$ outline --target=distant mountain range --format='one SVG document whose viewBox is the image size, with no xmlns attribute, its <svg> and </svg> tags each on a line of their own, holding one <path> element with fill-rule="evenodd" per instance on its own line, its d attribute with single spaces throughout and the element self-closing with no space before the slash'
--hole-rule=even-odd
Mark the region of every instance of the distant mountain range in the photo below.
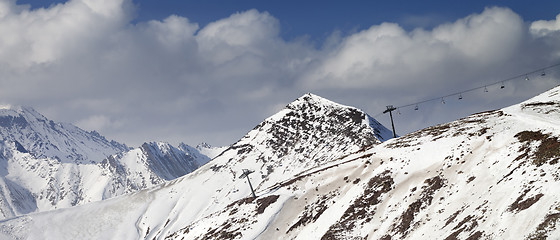
<svg viewBox="0 0 560 240">
<path fill-rule="evenodd" d="M 176 148 L 166 143 L 145 143 L 141 147 L 132 149 L 123 144 L 108 140 L 95 131 L 87 132 L 71 124 L 53 122 L 29 107 L 2 107 L 0 114 L 0 218 L 7 218 L 29 213 L 68 207 L 105 199 L 153 186 L 184 175 L 193 171 L 211 160 L 196 149 L 183 144 Z"/>
</svg>

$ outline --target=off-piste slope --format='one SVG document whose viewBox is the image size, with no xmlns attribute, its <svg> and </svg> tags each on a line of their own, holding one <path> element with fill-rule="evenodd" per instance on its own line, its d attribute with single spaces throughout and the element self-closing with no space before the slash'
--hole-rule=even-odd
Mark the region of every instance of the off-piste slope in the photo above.
<svg viewBox="0 0 560 240">
<path fill-rule="evenodd" d="M 78 207 L 37 214 L 32 214 L 2 222 L 1 231 L 8 237 L 16 238 L 21 237 L 58 239 L 81 238 L 104 239 L 111 238 L 128 239 L 157 238 L 161 239 L 217 212 L 227 209 L 229 204 L 252 195 L 246 178 L 241 177 L 244 168 L 253 172 L 249 176 L 258 195 L 269 193 L 271 187 L 307 169 L 322 166 L 330 162 L 387 140 L 391 136 L 391 132 L 365 113 L 355 108 L 341 105 L 312 94 L 306 94 L 288 105 L 278 113 L 266 119 L 240 140 L 201 168 L 188 175 L 153 188 L 132 194 Z"/>
<path fill-rule="evenodd" d="M 166 143 L 146 143 L 142 147 L 131 149 L 122 144 L 107 140 L 97 132 L 87 132 L 70 124 L 53 122 L 29 107 L 1 107 L 0 112 L 0 219 L 8 218 L 28 213 L 68 207 L 105 199 L 153 186 L 189 173 L 210 160 L 192 148 L 189 153 L 173 147 Z"/>
<path fill-rule="evenodd" d="M 248 198 L 241 199 L 166 236 L 170 239 L 386 239 L 560 239 L 560 86 L 523 103 L 500 110 L 476 114 L 453 122 L 432 127 L 392 140 L 320 167 L 308 170 L 263 192 L 255 200 Z"/>
</svg>

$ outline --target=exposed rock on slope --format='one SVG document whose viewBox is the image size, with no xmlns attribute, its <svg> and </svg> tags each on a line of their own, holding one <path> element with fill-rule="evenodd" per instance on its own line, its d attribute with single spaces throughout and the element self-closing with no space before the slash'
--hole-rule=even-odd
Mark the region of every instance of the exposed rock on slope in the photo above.
<svg viewBox="0 0 560 240">
<path fill-rule="evenodd" d="M 180 145 L 185 149 L 189 150 L 189 153 L 174 147 L 166 143 L 144 143 L 140 148 L 146 157 L 146 163 L 151 171 L 158 177 L 165 180 L 171 180 L 191 172 L 210 161 L 208 157 L 203 155 L 184 144 Z"/>
<path fill-rule="evenodd" d="M 377 144 L 391 136 L 390 132 L 366 114 L 354 108 L 340 105 L 311 94 L 306 94 L 266 120 L 210 162 L 191 174 L 147 190 L 121 197 L 73 208 L 26 216 L 4 222 L 5 233 L 12 236 L 22 236 L 56 238 L 68 238 L 73 235 L 85 233 L 87 237 L 100 238 L 119 236 L 123 238 L 162 238 L 221 210 L 226 209 L 233 202 L 249 196 L 250 191 L 245 178 L 240 177 L 243 168 L 255 171 L 250 177 L 259 195 L 268 193 L 270 187 L 312 167 L 317 167 L 365 148 L 373 144 Z M 266 216 L 270 205 L 285 201 L 285 197 L 269 197 L 258 200 L 256 210 Z M 26 222 L 16 231 L 7 229 L 22 222 Z M 63 230 L 56 224 L 63 219 L 66 226 Z M 33 229 L 49 229 L 42 233 Z M 91 227 L 94 231 L 85 230 L 83 226 Z M 80 227 L 76 228 L 70 226 L 79 223 Z M 42 224 L 52 225 L 48 227 Z"/>
<path fill-rule="evenodd" d="M 300 162 L 296 153 L 297 143 L 284 143 L 274 139 L 276 129 L 287 129 L 275 126 L 276 122 L 288 116 L 289 107 L 267 120 L 228 150 L 194 173 L 157 187 L 133 194 L 74 208 L 24 216 L 0 223 L 0 232 L 6 237 L 67 239 L 77 235 L 93 238 L 108 238 L 118 236 L 123 238 L 190 239 L 462 239 L 560 239 L 560 176 L 558 171 L 560 156 L 560 86 L 521 104 L 500 110 L 480 113 L 453 122 L 432 127 L 377 145 L 363 146 L 358 145 L 363 139 L 338 139 L 343 144 L 355 144 L 356 153 L 343 152 L 355 147 L 341 146 L 333 147 L 333 152 L 309 142 L 304 152 L 320 149 L 310 159 Z M 250 175 L 257 186 L 257 199 L 252 199 L 244 178 L 239 178 L 240 169 L 255 169 L 259 174 Z M 292 134 L 304 135 L 289 128 L 298 124 L 281 124 L 288 127 L 283 139 L 291 139 Z M 273 172 L 262 171 L 273 165 Z"/>
<path fill-rule="evenodd" d="M 254 177 L 261 188 L 269 186 L 286 175 L 298 173 L 309 168 L 319 166 L 325 163 L 372 145 L 380 143 L 392 137 L 392 133 L 373 118 L 358 109 L 338 104 L 313 94 L 308 93 L 288 105 L 278 113 L 266 119 L 235 144 L 221 154 L 220 159 L 228 160 L 214 163 L 214 170 L 226 168 L 230 171 L 239 172 L 238 165 L 245 165 L 258 173 Z"/>
<path fill-rule="evenodd" d="M 560 86 L 524 103 L 500 110 L 476 114 L 457 121 L 428 128 L 379 145 L 360 153 L 355 154 L 282 183 L 273 191 L 260 197 L 278 196 L 278 200 L 270 205 L 261 215 L 250 209 L 257 204 L 241 201 L 168 235 L 173 239 L 202 237 L 208 232 L 231 239 L 243 238 L 328 239 L 560 239 L 560 176 L 558 171 L 560 156 Z"/>
<path fill-rule="evenodd" d="M 255 201 L 240 200 L 168 235 L 170 239 L 216 237 L 228 239 L 276 238 L 293 239 L 480 239 L 555 239 L 560 238 L 560 177 L 558 170 L 560 155 L 560 86 L 526 102 L 501 110 L 477 114 L 457 121 L 428 128 L 376 146 L 312 170 L 280 183 Z M 259 203 L 272 196 L 277 200 L 269 203 L 260 213 L 254 209 L 263 208 Z"/>
</svg>

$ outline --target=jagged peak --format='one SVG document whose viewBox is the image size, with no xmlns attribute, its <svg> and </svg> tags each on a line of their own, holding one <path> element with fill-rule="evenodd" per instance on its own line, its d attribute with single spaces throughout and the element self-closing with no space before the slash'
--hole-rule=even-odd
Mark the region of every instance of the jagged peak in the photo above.
<svg viewBox="0 0 560 240">
<path fill-rule="evenodd" d="M 392 133 L 386 128 L 362 110 L 355 107 L 345 105 L 337 103 L 312 93 L 308 92 L 295 100 L 289 104 L 283 109 L 277 113 L 266 119 L 254 128 L 253 130 L 257 130 L 268 124 L 278 124 L 281 122 L 285 122 L 279 125 L 284 125 L 289 124 L 290 121 L 315 121 L 315 124 L 320 124 L 321 122 L 333 120 L 336 122 L 341 121 L 352 122 L 358 126 L 368 126 L 372 128 L 377 139 L 382 142 L 388 139 L 392 138 Z M 243 138 L 250 138 L 248 135 Z M 291 118 L 293 120 L 287 120 L 287 118 Z M 333 122 L 328 123 L 332 124 Z"/>
<path fill-rule="evenodd" d="M 350 107 L 332 101 L 315 94 L 309 92 L 295 100 L 286 107 L 291 108 L 298 108 L 299 106 L 308 105 L 319 106 L 340 107 Z"/>
<path fill-rule="evenodd" d="M 0 105 L 0 116 L 22 116 L 29 120 L 34 119 L 46 120 L 46 117 L 41 114 L 34 109 L 34 108 L 27 106 L 4 104 L 5 105 Z"/>
<path fill-rule="evenodd" d="M 160 141 L 151 141 L 149 142 L 145 142 L 141 145 L 144 147 L 148 147 L 162 149 L 167 149 L 174 148 L 171 144 L 166 142 Z"/>
<path fill-rule="evenodd" d="M 200 149 L 199 150 L 203 148 L 212 148 L 213 146 L 208 143 L 204 142 L 199 143 L 196 147 L 196 149 Z"/>
</svg>

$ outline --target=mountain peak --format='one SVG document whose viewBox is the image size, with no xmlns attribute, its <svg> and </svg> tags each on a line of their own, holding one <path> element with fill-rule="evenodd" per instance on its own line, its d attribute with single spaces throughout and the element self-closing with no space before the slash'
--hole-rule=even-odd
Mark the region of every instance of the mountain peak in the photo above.
<svg viewBox="0 0 560 240">
<path fill-rule="evenodd" d="M 231 162 L 242 162 L 246 166 L 252 165 L 252 169 L 265 169 L 260 172 L 262 181 L 255 180 L 261 187 L 272 183 L 271 179 L 277 179 L 285 174 L 290 172 L 294 173 L 310 167 L 317 167 L 335 158 L 343 156 L 383 142 L 390 131 L 361 110 L 356 108 L 339 104 L 313 94 L 308 93 L 289 104 L 282 110 L 263 121 L 239 141 L 233 145 L 221 155 L 227 163 L 219 166 L 227 166 L 233 169 Z M 217 160 L 214 164 L 221 164 L 218 156 Z"/>
<path fill-rule="evenodd" d="M 329 106 L 344 107 L 348 107 L 343 105 L 342 105 L 317 95 L 309 92 L 298 98 L 288 105 L 288 109 L 289 108 L 293 109 L 298 107 L 299 106 L 307 105 L 318 106 Z"/>
<path fill-rule="evenodd" d="M 12 108 L 12 105 L 8 104 L 0 104 L 0 110 L 8 110 Z"/>
<path fill-rule="evenodd" d="M 98 133 L 92 132 L 87 132 L 71 124 L 54 122 L 33 109 L 32 107 L 11 105 L 3 105 L 0 109 L 0 136 L 6 140 L 17 141 L 36 157 L 48 157 L 65 162 L 79 162 L 102 161 L 106 156 L 129 149 L 125 145 L 112 141 L 110 142 Z"/>
<path fill-rule="evenodd" d="M 301 115 L 301 120 L 315 121 L 321 119 L 318 123 L 333 117 L 337 119 L 336 121 L 345 126 L 348 124 L 363 125 L 369 126 L 373 131 L 376 139 L 375 141 L 383 142 L 392 138 L 392 132 L 389 130 L 376 120 L 358 108 L 337 103 L 309 92 L 287 105 L 284 109 L 277 114 L 269 118 L 268 120 L 279 120 L 285 117 L 285 115 Z M 347 122 L 343 124 L 340 122 Z"/>
<path fill-rule="evenodd" d="M 5 115 L 8 113 L 14 113 L 21 114 L 26 112 L 31 113 L 35 114 L 34 115 L 38 114 L 41 115 L 39 113 L 35 111 L 32 107 L 16 105 L 6 104 L 0 104 L 0 115 Z"/>
<path fill-rule="evenodd" d="M 205 142 L 203 142 L 199 143 L 196 147 L 196 149 L 201 150 L 199 149 L 208 148 L 212 148 L 212 144 L 211 146 L 210 144 Z"/>
</svg>

